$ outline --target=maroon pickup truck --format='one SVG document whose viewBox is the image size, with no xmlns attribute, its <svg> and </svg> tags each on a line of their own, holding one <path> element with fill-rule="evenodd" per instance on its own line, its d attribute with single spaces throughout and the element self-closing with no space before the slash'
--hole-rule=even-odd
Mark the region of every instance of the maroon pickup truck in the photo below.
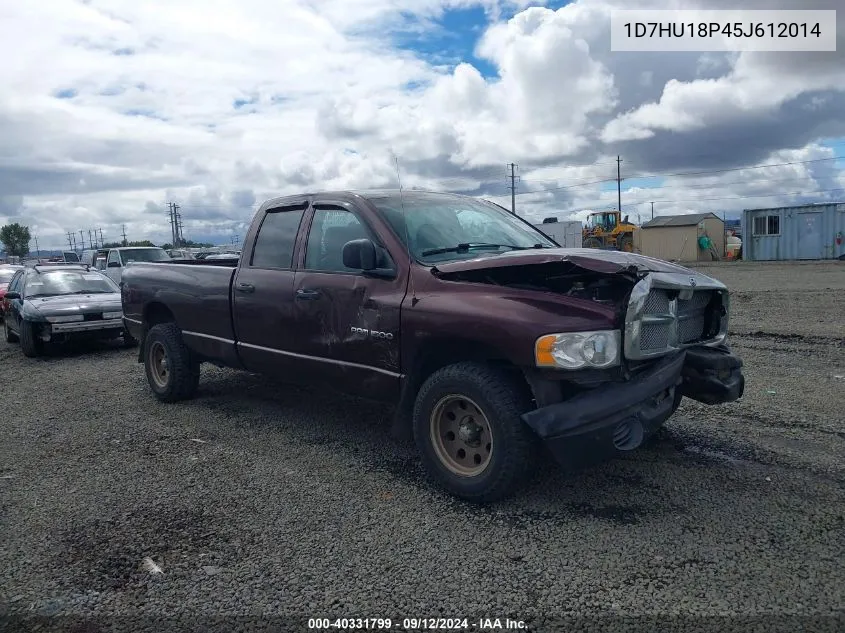
<svg viewBox="0 0 845 633">
<path fill-rule="evenodd" d="M 144 363 L 149 384 L 157 399 L 170 402 L 193 397 L 202 362 L 276 376 L 285 381 L 319 385 L 395 404 L 394 435 L 415 440 L 428 473 L 446 490 L 465 499 L 486 503 L 513 493 L 531 474 L 537 451 L 547 449 L 566 467 L 635 449 L 673 414 L 684 396 L 712 405 L 735 400 L 743 394 L 742 361 L 727 348 L 729 294 L 723 283 L 681 266 L 631 253 L 563 248 L 528 223 L 496 204 L 458 195 L 412 191 L 318 193 L 273 199 L 261 205 L 247 234 L 239 262 L 190 260 L 168 263 L 137 263 L 123 271 L 122 296 L 125 324 L 140 344 L 138 361 Z"/>
</svg>

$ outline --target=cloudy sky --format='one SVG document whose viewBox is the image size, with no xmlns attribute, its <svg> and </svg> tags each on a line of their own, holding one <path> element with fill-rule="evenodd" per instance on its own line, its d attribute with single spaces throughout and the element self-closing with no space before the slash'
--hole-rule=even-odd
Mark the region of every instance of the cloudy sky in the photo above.
<svg viewBox="0 0 845 633">
<path fill-rule="evenodd" d="M 616 155 L 622 156 L 623 211 L 645 220 L 656 214 L 710 210 L 736 217 L 740 209 L 845 199 L 845 152 L 845 10 L 839 10 L 837 53 L 611 53 L 609 12 L 615 7 L 736 8 L 729 0 L 578 0 L 570 3 L 521 0 L 245 0 L 20 0 L 0 5 L 0 221 L 28 223 L 43 249 L 67 245 L 66 232 L 100 228 L 106 240 L 118 239 L 124 225 L 129 239 L 169 240 L 167 201 L 181 204 L 186 238 L 224 243 L 243 233 L 256 207 L 264 198 L 305 190 L 394 186 L 397 180 L 391 153 L 398 155 L 404 186 L 456 191 L 487 197 L 510 207 L 507 163 L 518 163 L 517 213 L 538 221 L 547 216 L 583 218 L 587 211 L 616 205 Z M 796 8 L 783 0 L 745 0 L 745 8 Z M 805 0 L 803 8 L 836 8 L 841 0 Z"/>
</svg>

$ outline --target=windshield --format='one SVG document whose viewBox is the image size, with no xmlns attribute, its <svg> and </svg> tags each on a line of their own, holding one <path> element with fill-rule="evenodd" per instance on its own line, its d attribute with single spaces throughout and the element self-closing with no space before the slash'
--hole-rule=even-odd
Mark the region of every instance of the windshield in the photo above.
<svg viewBox="0 0 845 633">
<path fill-rule="evenodd" d="M 159 248 L 150 248 L 148 249 L 133 249 L 120 251 L 120 256 L 124 265 L 133 262 L 144 262 L 167 261 L 172 259 L 167 252 Z"/>
<path fill-rule="evenodd" d="M 76 263 L 80 261 L 78 255 L 74 252 L 64 252 L 63 257 L 65 262 Z"/>
<path fill-rule="evenodd" d="M 31 298 L 41 296 L 49 296 L 79 294 L 119 293 L 120 289 L 113 281 L 102 274 L 92 271 L 88 272 L 80 270 L 45 271 L 43 272 L 29 275 L 25 287 L 25 298 Z"/>
<path fill-rule="evenodd" d="M 463 196 L 444 194 L 425 194 L 412 192 L 404 194 L 404 200 L 397 194 L 367 196 L 369 200 L 389 223 L 404 244 L 410 239 L 410 249 L 414 258 L 420 262 L 433 264 L 443 261 L 474 258 L 518 249 L 533 248 L 555 248 L 555 244 L 531 226 L 507 211 L 492 204 Z M 406 233 L 405 217 L 408 221 Z"/>
</svg>

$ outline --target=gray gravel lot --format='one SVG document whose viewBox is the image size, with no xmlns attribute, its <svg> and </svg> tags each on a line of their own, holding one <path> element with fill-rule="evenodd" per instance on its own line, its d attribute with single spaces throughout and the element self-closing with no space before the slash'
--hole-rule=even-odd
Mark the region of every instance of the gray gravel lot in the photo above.
<svg viewBox="0 0 845 633">
<path fill-rule="evenodd" d="M 573 475 L 544 464 L 537 482 L 519 498 L 485 508 L 467 506 L 428 485 L 413 451 L 388 439 L 389 411 L 380 406 L 275 383 L 256 376 L 205 367 L 198 399 L 177 405 L 158 404 L 150 394 L 133 349 L 71 350 L 48 359 L 26 360 L 17 346 L 0 342 L 3 412 L 0 422 L 0 615 L 53 618 L 0 621 L 19 630 L 72 629 L 68 615 L 94 616 L 93 628 L 75 630 L 167 630 L 175 626 L 245 628 L 250 616 L 266 616 L 283 629 L 306 630 L 305 617 L 448 617 L 521 619 L 535 630 L 624 630 L 629 615 L 685 615 L 684 624 L 721 631 L 742 619 L 747 630 L 834 630 L 845 614 L 845 263 L 709 265 L 704 272 L 726 281 L 733 291 L 732 345 L 746 362 L 747 393 L 740 402 L 709 408 L 687 400 L 655 443 L 627 457 Z M 154 575 L 140 568 L 148 556 L 164 571 Z"/>
</svg>

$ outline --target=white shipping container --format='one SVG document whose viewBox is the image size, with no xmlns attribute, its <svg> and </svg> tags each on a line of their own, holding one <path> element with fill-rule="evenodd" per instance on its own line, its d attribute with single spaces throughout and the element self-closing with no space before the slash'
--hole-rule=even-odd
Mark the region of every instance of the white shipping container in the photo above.
<svg viewBox="0 0 845 633">
<path fill-rule="evenodd" d="M 583 246 L 582 235 L 582 222 L 575 220 L 540 224 L 534 224 L 534 226 L 554 240 L 563 247 L 568 248 L 580 248 Z"/>
</svg>

